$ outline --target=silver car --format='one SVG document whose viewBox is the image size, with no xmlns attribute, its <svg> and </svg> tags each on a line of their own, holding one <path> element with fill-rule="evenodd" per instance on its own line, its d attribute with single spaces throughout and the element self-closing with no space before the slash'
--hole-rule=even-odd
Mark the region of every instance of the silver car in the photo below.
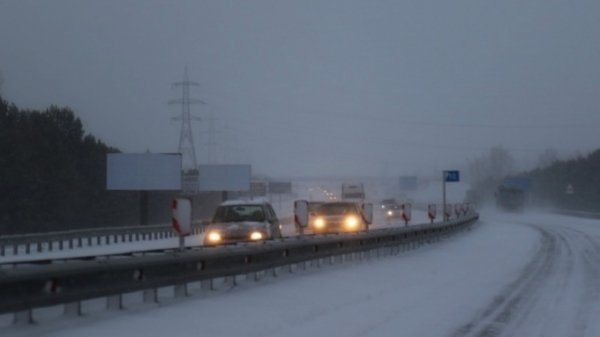
<svg viewBox="0 0 600 337">
<path fill-rule="evenodd" d="M 266 202 L 242 201 L 227 201 L 218 206 L 216 210 L 210 225 L 206 229 L 206 234 L 204 240 L 204 245 L 215 245 L 245 241 L 260 241 L 282 237 L 280 223 L 271 205 Z"/>
</svg>

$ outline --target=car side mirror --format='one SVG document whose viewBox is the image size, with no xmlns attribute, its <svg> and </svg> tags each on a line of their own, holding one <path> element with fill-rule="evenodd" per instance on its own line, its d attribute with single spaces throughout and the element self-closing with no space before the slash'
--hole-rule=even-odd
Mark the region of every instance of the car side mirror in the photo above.
<svg viewBox="0 0 600 337">
<path fill-rule="evenodd" d="M 363 203 L 361 206 L 361 211 L 363 218 L 367 224 L 372 224 L 373 218 L 373 207 L 372 203 Z"/>
</svg>

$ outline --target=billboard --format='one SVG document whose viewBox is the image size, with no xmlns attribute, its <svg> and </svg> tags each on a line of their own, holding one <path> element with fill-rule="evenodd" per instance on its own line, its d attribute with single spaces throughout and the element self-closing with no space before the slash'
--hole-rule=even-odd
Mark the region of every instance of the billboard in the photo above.
<svg viewBox="0 0 600 337">
<path fill-rule="evenodd" d="M 198 182 L 199 186 L 199 191 L 247 191 L 250 189 L 251 167 L 250 165 L 200 165 Z"/>
<path fill-rule="evenodd" d="M 252 181 L 250 185 L 250 191 L 251 197 L 261 197 L 266 196 L 267 192 L 267 183 L 263 181 Z"/>
<path fill-rule="evenodd" d="M 276 194 L 288 194 L 292 192 L 292 186 L 291 182 L 270 182 L 269 181 L 268 186 L 269 193 Z"/>
<path fill-rule="evenodd" d="M 107 190 L 129 190 L 134 191 L 153 190 L 181 190 L 181 163 L 182 159 L 181 154 L 153 154 L 149 153 L 139 154 L 127 154 L 114 153 L 107 154 L 106 183 Z"/>
</svg>

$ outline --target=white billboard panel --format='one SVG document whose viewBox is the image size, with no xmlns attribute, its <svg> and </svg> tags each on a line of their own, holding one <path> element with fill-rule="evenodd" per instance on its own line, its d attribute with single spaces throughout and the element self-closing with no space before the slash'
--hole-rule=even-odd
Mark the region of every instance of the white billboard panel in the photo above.
<svg viewBox="0 0 600 337">
<path fill-rule="evenodd" d="M 182 170 L 181 163 L 182 159 L 181 154 L 156 154 L 147 153 L 143 154 L 107 154 L 107 190 L 133 190 L 137 191 L 146 190 L 181 190 Z"/>
<path fill-rule="evenodd" d="M 291 182 L 269 182 L 268 189 L 269 189 L 269 193 L 276 194 L 288 194 L 292 192 L 292 186 Z"/>
<path fill-rule="evenodd" d="M 199 165 L 199 178 L 198 182 L 199 186 L 199 191 L 247 191 L 250 189 L 251 169 L 251 165 Z"/>
</svg>

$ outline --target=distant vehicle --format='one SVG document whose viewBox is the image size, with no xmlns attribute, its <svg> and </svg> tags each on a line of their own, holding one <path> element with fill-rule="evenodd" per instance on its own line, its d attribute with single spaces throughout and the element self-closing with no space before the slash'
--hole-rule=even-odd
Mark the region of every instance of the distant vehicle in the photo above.
<svg viewBox="0 0 600 337">
<path fill-rule="evenodd" d="M 273 208 L 268 202 L 256 201 L 227 201 L 218 206 L 210 224 L 207 228 L 204 240 L 204 245 L 216 245 L 244 241 L 260 241 L 282 237 L 280 223 Z"/>
<path fill-rule="evenodd" d="M 365 195 L 364 186 L 362 183 L 357 183 L 351 184 L 345 183 L 343 184 L 342 185 L 342 191 L 341 196 L 342 200 L 353 200 L 362 201 L 365 199 Z"/>
<path fill-rule="evenodd" d="M 497 207 L 504 210 L 513 211 L 517 211 L 522 210 L 525 204 L 526 196 L 525 192 L 522 188 L 513 187 L 499 186 L 495 195 L 496 199 L 496 203 Z"/>
<path fill-rule="evenodd" d="M 398 219 L 403 217 L 404 211 L 401 204 L 391 204 L 383 210 L 385 211 L 384 212 L 386 219 Z"/>
<path fill-rule="evenodd" d="M 309 228 L 314 233 L 349 232 L 359 231 L 368 229 L 368 223 L 362 212 L 359 204 L 352 202 L 329 202 L 318 205 L 314 210 L 310 212 L 309 221 Z"/>
<path fill-rule="evenodd" d="M 504 210 L 511 211 L 519 211 L 524 208 L 529 198 L 531 184 L 531 180 L 527 178 L 521 178 L 513 177 L 504 179 L 497 189 L 495 194 L 497 207 Z"/>
<path fill-rule="evenodd" d="M 394 206 L 399 205 L 396 199 L 394 198 L 390 198 L 386 199 L 383 199 L 381 203 L 381 208 L 383 209 L 387 209 Z"/>
</svg>

